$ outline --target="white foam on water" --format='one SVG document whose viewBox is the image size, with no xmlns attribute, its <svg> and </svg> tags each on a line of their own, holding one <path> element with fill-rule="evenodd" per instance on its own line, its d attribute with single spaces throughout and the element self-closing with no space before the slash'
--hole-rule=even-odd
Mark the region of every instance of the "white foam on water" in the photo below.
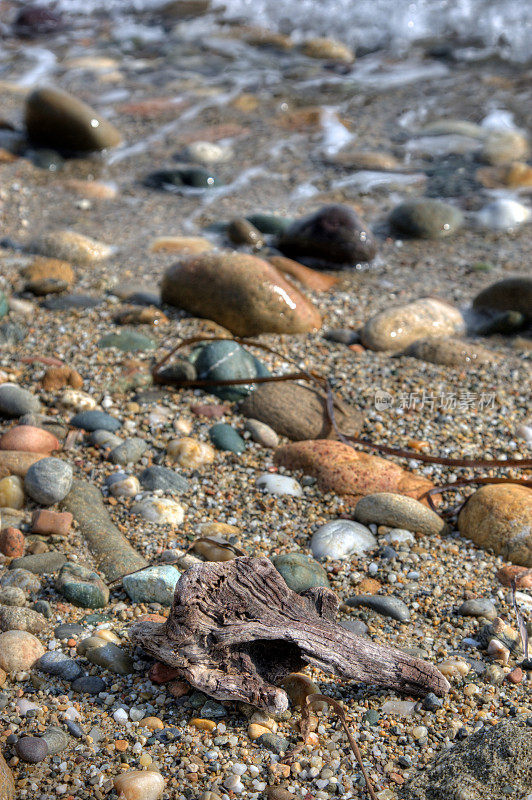
<svg viewBox="0 0 532 800">
<path fill-rule="evenodd" d="M 481 45 L 497 51 L 504 57 L 524 61 L 530 59 L 532 52 L 532 22 L 529 3 L 524 0 L 284 0 L 212 0 L 213 8 L 225 7 L 225 17 L 240 18 L 251 23 L 279 30 L 300 37 L 311 34 L 338 38 L 353 47 L 389 47 L 400 50 L 406 48 L 413 42 L 425 39 L 450 41 L 454 44 Z M 114 14 L 156 8 L 164 4 L 164 0 L 53 0 L 47 0 L 47 5 L 53 5 L 69 13 L 86 15 L 96 11 Z"/>
</svg>

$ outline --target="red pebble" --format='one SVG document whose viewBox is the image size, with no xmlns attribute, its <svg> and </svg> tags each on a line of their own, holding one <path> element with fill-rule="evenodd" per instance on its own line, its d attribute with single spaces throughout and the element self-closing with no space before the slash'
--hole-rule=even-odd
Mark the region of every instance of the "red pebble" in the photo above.
<svg viewBox="0 0 532 800">
<path fill-rule="evenodd" d="M 0 533 L 0 551 L 6 556 L 12 558 L 18 558 L 24 556 L 25 544 L 25 538 L 21 531 L 13 527 L 8 527 Z"/>
<path fill-rule="evenodd" d="M 58 512 L 47 509 L 35 511 L 32 518 L 32 532 L 36 534 L 45 535 L 58 535 L 65 536 L 69 533 L 73 519 L 73 515 L 69 512 Z"/>
<path fill-rule="evenodd" d="M 187 694 L 191 691 L 191 685 L 183 681 L 172 681 L 167 687 L 169 693 L 175 698 L 179 698 Z"/>
<path fill-rule="evenodd" d="M 148 673 L 148 677 L 153 683 L 160 684 L 167 683 L 175 679 L 179 674 L 179 670 L 157 661 L 150 669 Z"/>
<path fill-rule="evenodd" d="M 231 411 L 230 406 L 226 405 L 203 404 L 191 406 L 191 410 L 195 415 L 213 419 L 220 418 Z"/>
<path fill-rule="evenodd" d="M 524 675 L 523 670 L 519 667 L 515 667 L 511 672 L 507 674 L 506 679 L 511 683 L 516 685 L 521 683 L 523 679 Z"/>
</svg>

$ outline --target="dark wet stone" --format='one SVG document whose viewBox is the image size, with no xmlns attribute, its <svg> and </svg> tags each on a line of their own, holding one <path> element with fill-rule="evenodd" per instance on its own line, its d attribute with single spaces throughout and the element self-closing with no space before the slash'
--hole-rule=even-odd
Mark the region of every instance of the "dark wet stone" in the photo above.
<svg viewBox="0 0 532 800">
<path fill-rule="evenodd" d="M 261 233 L 249 220 L 242 218 L 235 218 L 228 223 L 227 230 L 227 235 L 230 241 L 237 245 L 241 244 L 259 248 L 263 246 L 264 240 Z"/>
<path fill-rule="evenodd" d="M 136 291 L 127 297 L 127 302 L 133 305 L 160 307 L 161 303 L 160 296 L 161 295 L 147 291 Z"/>
<path fill-rule="evenodd" d="M 70 492 L 62 504 L 62 509 L 71 512 L 78 524 L 80 535 L 84 537 L 100 569 L 109 583 L 126 574 L 149 566 L 144 558 L 138 553 L 133 548 L 112 522 L 104 505 L 102 496 L 97 487 L 85 481 L 74 481 Z"/>
<path fill-rule="evenodd" d="M 314 587 L 328 587 L 329 583 L 325 569 L 314 559 L 301 553 L 295 552 L 273 557 L 272 562 L 291 590 L 299 593 Z"/>
<path fill-rule="evenodd" d="M 87 431 L 104 430 L 111 432 L 115 432 L 120 428 L 122 423 L 117 419 L 102 411 L 96 410 L 82 411 L 70 419 L 70 425 L 76 428 L 83 429 Z"/>
<path fill-rule="evenodd" d="M 489 286 L 480 292 L 473 300 L 473 308 L 480 311 L 499 312 L 510 311 L 519 312 L 524 315 L 532 316 L 532 278 L 523 275 L 504 279 Z"/>
<path fill-rule="evenodd" d="M 45 600 L 37 600 L 32 607 L 33 610 L 43 615 L 45 618 L 50 619 L 52 615 L 52 608 L 49 602 Z"/>
<path fill-rule="evenodd" d="M 88 295 L 54 295 L 43 301 L 42 306 L 48 310 L 55 311 L 65 311 L 79 309 L 87 309 L 94 308 L 102 304 L 103 300 L 101 297 L 96 297 Z"/>
<path fill-rule="evenodd" d="M 390 617 L 400 622 L 408 622 L 410 619 L 410 611 L 404 602 L 398 598 L 393 596 L 375 595 L 358 595 L 350 598 L 346 601 L 347 605 L 354 607 L 366 607 L 383 616 Z"/>
<path fill-rule="evenodd" d="M 106 690 L 106 682 L 100 676 L 87 675 L 89 676 L 82 676 L 75 679 L 71 685 L 74 692 L 95 695 Z"/>
<path fill-rule="evenodd" d="M 30 160 L 35 167 L 54 173 L 60 171 L 64 165 L 64 159 L 56 150 L 46 149 L 32 150 L 27 150 L 25 153 L 26 158 Z M 65 288 L 69 285 L 66 283 Z"/>
<path fill-rule="evenodd" d="M 195 381 L 197 378 L 197 373 L 195 367 L 188 359 L 182 358 L 175 358 L 170 364 L 159 371 L 157 376 L 162 380 L 171 383 L 174 381 Z"/>
<path fill-rule="evenodd" d="M 156 465 L 144 469 L 139 478 L 141 484 L 143 488 L 149 491 L 161 490 L 170 493 L 183 493 L 187 491 L 189 487 L 188 481 L 178 473 L 171 469 Z"/>
<path fill-rule="evenodd" d="M 84 732 L 82 728 L 75 722 L 71 720 L 66 720 L 65 724 L 70 734 L 75 738 L 81 738 L 84 736 Z"/>
<path fill-rule="evenodd" d="M 371 726 L 378 724 L 380 717 L 380 713 L 374 709 L 370 709 L 364 713 L 362 719 L 366 723 Z"/>
<path fill-rule="evenodd" d="M 318 268 L 335 268 L 354 265 L 360 262 L 372 261 L 377 252 L 376 242 L 372 232 L 366 224 L 350 207 L 342 205 L 327 205 L 311 215 L 295 221 L 279 238 L 277 245 L 283 254 L 297 260 L 303 259 Z"/>
<path fill-rule="evenodd" d="M 512 335 L 519 332 L 525 328 L 527 324 L 526 316 L 518 311 L 505 311 L 503 312 L 498 312 L 486 322 L 480 325 L 476 331 L 479 335 L 488 336 L 500 334 L 503 335 Z"/>
<path fill-rule="evenodd" d="M 471 159 L 467 159 L 459 155 L 452 154 L 425 169 L 428 179 L 425 190 L 425 195 L 432 198 L 447 197 L 465 197 L 470 194 L 478 191 L 479 187 L 475 174 L 479 165 Z"/>
<path fill-rule="evenodd" d="M 67 601 L 77 606 L 85 608 L 100 608 L 105 606 L 109 599 L 109 590 L 98 574 L 77 563 L 67 562 L 61 569 L 60 574 L 55 584 L 56 588 Z"/>
<path fill-rule="evenodd" d="M 61 31 L 65 27 L 63 18 L 59 13 L 48 8 L 43 5 L 32 5 L 28 4 L 23 6 L 17 14 L 13 23 L 13 33 L 22 38 L 34 38 L 39 36 L 43 36 Z"/>
<path fill-rule="evenodd" d="M 66 556 L 58 551 L 53 550 L 47 552 L 25 556 L 12 560 L 8 569 L 24 569 L 37 575 L 52 574 L 59 571 L 66 561 Z"/>
<path fill-rule="evenodd" d="M 28 763 L 37 763 L 41 761 L 49 755 L 48 747 L 46 741 L 40 738 L 29 736 L 24 736 L 18 740 L 15 748 L 16 752 L 20 759 Z"/>
<path fill-rule="evenodd" d="M 54 630 L 54 637 L 59 640 L 64 640 L 82 635 L 86 633 L 86 630 L 83 626 L 76 623 L 64 623 L 57 626 Z"/>
<path fill-rule="evenodd" d="M 30 413 L 39 411 L 41 406 L 37 397 L 27 390 L 15 384 L 5 383 L 0 386 L 0 415 L 7 417 L 18 417 Z"/>
<path fill-rule="evenodd" d="M 224 423 L 219 423 L 209 428 L 209 436 L 214 446 L 219 450 L 231 452 L 238 455 L 245 450 L 245 442 L 235 429 L 228 424 Z"/>
<path fill-rule="evenodd" d="M 185 187 L 200 189 L 208 189 L 223 185 L 223 183 L 213 175 L 211 171 L 198 167 L 183 167 L 156 171 L 147 176 L 144 183 L 148 187 L 162 190 L 171 191 L 176 188 Z"/>
<path fill-rule="evenodd" d="M 57 676 L 64 680 L 73 681 L 81 675 L 82 670 L 78 663 L 60 651 L 51 651 L 44 654 L 34 666 L 46 674 Z"/>
<path fill-rule="evenodd" d="M 211 381 L 245 379 L 269 375 L 268 370 L 246 350 L 236 342 L 229 340 L 223 340 L 210 343 L 202 347 L 197 354 L 194 363 L 199 380 L 213 380 Z M 223 400 L 235 401 L 240 400 L 247 396 L 254 388 L 253 384 L 218 387 L 206 387 L 206 390 L 211 392 Z"/>
<path fill-rule="evenodd" d="M 443 700 L 431 692 L 423 699 L 422 704 L 424 709 L 430 711 L 435 711 L 443 706 Z"/>
</svg>

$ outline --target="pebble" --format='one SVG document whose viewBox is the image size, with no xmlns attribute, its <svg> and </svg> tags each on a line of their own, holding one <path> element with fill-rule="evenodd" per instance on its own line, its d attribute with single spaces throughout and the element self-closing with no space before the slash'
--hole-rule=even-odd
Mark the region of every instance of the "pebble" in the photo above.
<svg viewBox="0 0 532 800">
<path fill-rule="evenodd" d="M 269 263 L 253 256 L 242 253 L 217 252 L 184 258 L 166 272 L 161 283 L 161 297 L 164 302 L 185 310 L 192 314 L 212 320 L 238 336 L 252 336 L 267 332 L 278 333 L 297 333 L 315 330 L 321 326 L 321 318 L 317 308 Z"/>
<path fill-rule="evenodd" d="M 175 501 L 168 498 L 151 497 L 147 497 L 132 506 L 131 513 L 139 516 L 146 521 L 156 524 L 165 525 L 180 525 L 184 519 L 184 507 Z"/>
<path fill-rule="evenodd" d="M 55 585 L 56 590 L 69 602 L 79 607 L 88 608 L 101 608 L 106 606 L 109 600 L 109 590 L 98 574 L 79 564 L 67 562 L 62 567 Z"/>
<path fill-rule="evenodd" d="M 490 620 L 494 620 L 497 616 L 497 609 L 491 601 L 485 598 L 479 598 L 466 600 L 459 608 L 457 613 L 461 616 L 484 617 Z"/>
<path fill-rule="evenodd" d="M 72 682 L 72 690 L 80 694 L 96 695 L 106 690 L 106 683 L 100 676 L 90 675 L 80 676 L 79 674 Z"/>
<path fill-rule="evenodd" d="M 106 485 L 109 486 L 110 494 L 114 497 L 136 497 L 141 491 L 141 486 L 137 477 L 132 475 L 128 476 L 123 473 L 114 473 L 106 479 Z"/>
<path fill-rule="evenodd" d="M 311 58 L 342 62 L 349 64 L 353 62 L 355 58 L 354 52 L 344 43 L 334 39 L 326 37 L 315 37 L 305 41 L 302 45 L 302 51 L 304 55 Z"/>
<path fill-rule="evenodd" d="M 21 478 L 15 474 L 7 477 L 0 479 L 0 507 L 16 509 L 21 509 L 24 505 L 24 484 Z"/>
<path fill-rule="evenodd" d="M 403 544 L 411 544 L 415 542 L 415 538 L 411 532 L 404 529 L 394 528 L 384 535 L 383 539 L 387 542 L 394 545 Z"/>
<path fill-rule="evenodd" d="M 196 469 L 214 462 L 215 456 L 215 450 L 209 444 L 190 437 L 181 437 L 183 438 L 173 440 L 168 443 L 166 450 L 167 455 L 181 466 L 190 469 Z"/>
<path fill-rule="evenodd" d="M 274 753 L 280 755 L 286 752 L 289 748 L 289 742 L 285 737 L 269 732 L 264 733 L 256 739 L 256 744 L 269 750 Z"/>
<path fill-rule="evenodd" d="M 389 308 L 376 314 L 367 321 L 361 331 L 361 338 L 364 346 L 372 350 L 381 351 L 396 351 L 404 349 L 419 339 L 429 336 L 450 336 L 464 331 L 464 320 L 460 311 L 446 302 L 429 297 L 425 297 L 404 305 Z"/>
<path fill-rule="evenodd" d="M 368 226 L 348 205 L 329 205 L 321 208 L 311 215 L 295 221 L 280 236 L 277 243 L 278 249 L 288 257 L 309 262 L 310 266 L 321 268 L 335 268 L 352 266 L 360 262 L 370 261 L 375 257 L 377 249 L 375 238 Z"/>
<path fill-rule="evenodd" d="M 74 638 L 84 633 L 86 630 L 83 626 L 76 623 L 64 623 L 57 626 L 54 630 L 54 637 L 59 640 L 66 639 Z"/>
<path fill-rule="evenodd" d="M 12 558 L 17 558 L 24 555 L 25 545 L 25 538 L 21 531 L 13 527 L 8 527 L 0 532 L 0 552 L 7 557 Z M 10 503 L 0 502 L 0 506 L 7 506 L 11 508 L 16 508 Z"/>
<path fill-rule="evenodd" d="M 253 441 L 265 447 L 274 449 L 279 445 L 279 438 L 276 432 L 268 425 L 258 420 L 250 418 L 245 421 L 245 430 L 249 432 Z"/>
<path fill-rule="evenodd" d="M 260 231 L 254 225 L 244 218 L 235 218 L 228 223 L 227 230 L 227 235 L 230 241 L 238 245 L 247 245 L 256 249 L 260 249 L 264 244 L 264 239 Z"/>
<path fill-rule="evenodd" d="M 47 457 L 37 462 L 28 469 L 25 478 L 24 486 L 27 493 L 34 501 L 43 505 L 52 505 L 64 499 L 70 490 L 72 483 L 73 474 L 72 467 L 64 461 L 53 457 Z"/>
<path fill-rule="evenodd" d="M 222 340 L 209 343 L 200 348 L 194 362 L 197 373 L 198 379 L 208 381 L 240 380 L 269 374 L 267 370 L 244 348 L 236 342 L 229 340 Z M 237 401 L 248 395 L 254 389 L 253 385 L 243 385 L 217 387 L 215 386 L 209 387 L 210 391 L 222 400 Z"/>
<path fill-rule="evenodd" d="M 38 577 L 27 569 L 21 568 L 12 568 L 8 573 L 3 575 L 0 579 L 0 585 L 5 588 L 17 588 L 29 595 L 37 593 L 41 588 L 41 583 Z"/>
<path fill-rule="evenodd" d="M 445 202 L 424 197 L 422 199 L 408 201 L 397 206 L 390 215 L 390 224 L 397 232 L 420 238 L 442 238 L 453 234 L 463 225 L 463 215 L 459 209 Z"/>
<path fill-rule="evenodd" d="M 24 736 L 18 740 L 15 749 L 17 754 L 22 761 L 29 763 L 38 763 L 48 756 L 49 752 L 47 742 L 42 738 L 30 736 Z"/>
<path fill-rule="evenodd" d="M 238 455 L 245 451 L 245 442 L 236 430 L 226 423 L 219 423 L 209 428 L 209 436 L 214 446 L 219 450 L 231 452 Z"/>
<path fill-rule="evenodd" d="M 347 520 L 340 519 L 331 521 L 322 526 L 313 534 L 310 545 L 313 556 L 317 559 L 329 558 L 342 560 L 352 555 L 361 555 L 377 547 L 377 542 L 370 530 L 361 524 Z"/>
<path fill-rule="evenodd" d="M 44 649 L 41 643 L 35 636 L 28 632 L 22 631 L 8 631 L 0 634 L 0 666 L 5 672 L 22 671 L 29 669 L 44 653 Z"/>
<path fill-rule="evenodd" d="M 153 340 L 137 331 L 125 329 L 118 332 L 111 332 L 100 339 L 98 342 L 98 348 L 114 348 L 125 353 L 141 351 L 147 351 L 156 349 L 156 344 Z"/>
<path fill-rule="evenodd" d="M 163 191 L 175 191 L 176 188 L 187 187 L 207 190 L 223 186 L 223 182 L 214 176 L 210 170 L 199 167 L 179 167 L 171 169 L 166 169 L 158 170 L 149 174 L 144 181 L 145 186 Z"/>
<path fill-rule="evenodd" d="M 50 455 L 52 451 L 61 449 L 60 443 L 56 437 L 47 431 L 40 428 L 28 425 L 18 425 L 5 432 L 0 438 L 0 450 L 10 450 L 40 453 Z"/>
<path fill-rule="evenodd" d="M 476 310 L 483 312 L 511 311 L 520 312 L 524 315 L 530 315 L 530 310 L 532 306 L 532 279 L 527 276 L 523 275 L 504 279 L 488 286 L 479 293 L 473 300 L 472 306 Z"/>
<path fill-rule="evenodd" d="M 368 495 L 360 499 L 355 507 L 354 515 L 355 519 L 367 525 L 373 523 L 429 535 L 436 535 L 448 531 L 448 526 L 437 514 L 415 499 L 407 496 L 385 492 Z"/>
<path fill-rule="evenodd" d="M 366 595 L 352 596 L 346 602 L 346 604 L 353 607 L 366 607 L 383 616 L 389 617 L 403 623 L 409 622 L 410 618 L 410 611 L 404 602 L 397 597 L 392 596 Z"/>
<path fill-rule="evenodd" d="M 34 573 L 38 575 L 52 574 L 60 570 L 60 569 L 66 561 L 66 556 L 57 550 L 53 550 L 24 556 L 13 560 L 10 565 L 10 569 L 20 569 Z"/>
<path fill-rule="evenodd" d="M 133 663 L 130 656 L 122 648 L 111 642 L 106 643 L 105 640 L 101 640 L 102 645 L 98 644 L 87 649 L 85 653 L 87 659 L 98 666 L 103 667 L 121 675 L 130 675 L 133 671 Z M 98 637 L 91 637 L 91 639 L 98 639 Z"/>
<path fill-rule="evenodd" d="M 530 217 L 530 210 L 524 205 L 514 200 L 500 198 L 484 206 L 476 215 L 477 223 L 482 227 L 489 230 L 511 231 L 527 222 Z"/>
<path fill-rule="evenodd" d="M 82 266 L 87 266 L 107 260 L 112 252 L 112 248 L 106 244 L 72 230 L 53 230 L 44 234 L 32 243 L 32 249 L 40 255 L 65 261 Z M 52 309 L 63 309 L 75 307 L 87 307 L 84 301 L 89 300 L 89 306 L 97 299 L 82 295 L 70 295 L 71 302 L 66 304 L 64 298 L 58 297 L 45 301 L 45 307 Z M 102 301 L 98 298 L 97 303 Z M 78 301 L 73 300 L 78 297 Z"/>
<path fill-rule="evenodd" d="M 220 143 L 198 140 L 187 145 L 183 152 L 184 160 L 195 161 L 207 165 L 229 160 L 232 156 L 232 152 L 230 148 L 219 144 Z"/>
<path fill-rule="evenodd" d="M 364 622 L 360 620 L 342 620 L 339 624 L 347 630 L 357 636 L 362 636 L 366 634 L 368 630 L 368 626 Z"/>
<path fill-rule="evenodd" d="M 57 676 L 66 681 L 73 681 L 81 675 L 82 670 L 77 662 L 60 651 L 52 651 L 46 653 L 39 659 L 35 665 L 38 669 L 47 674 Z M 54 635 L 58 638 L 57 635 L 54 631 Z"/>
<path fill-rule="evenodd" d="M 147 442 L 143 439 L 137 437 L 133 437 L 120 444 L 111 451 L 109 455 L 109 459 L 112 463 L 121 465 L 134 464 L 138 462 L 144 454 L 148 448 Z"/>
<path fill-rule="evenodd" d="M 322 566 L 312 558 L 301 553 L 295 552 L 273 557 L 272 562 L 287 584 L 289 588 L 295 592 L 299 593 L 311 588 L 319 586 L 328 587 L 329 583 L 326 572 Z"/>
<path fill-rule="evenodd" d="M 92 432 L 90 438 L 92 443 L 96 446 L 112 450 L 124 443 L 124 440 L 113 433 L 106 430 L 99 429 Z"/>
<path fill-rule="evenodd" d="M 114 787 L 117 793 L 122 800 L 157 800 L 162 796 L 165 786 L 165 782 L 162 776 L 158 772 L 151 770 L 131 770 L 114 779 Z"/>
<path fill-rule="evenodd" d="M 257 487 L 268 494 L 293 496 L 298 497 L 303 495 L 303 490 L 300 484 L 294 478 L 277 474 L 265 473 L 257 478 L 256 483 Z"/>
<path fill-rule="evenodd" d="M 3 383 L 0 387 L 0 414 L 6 417 L 19 417 L 25 414 L 39 412 L 41 407 L 40 402 L 37 397 L 27 390 L 15 384 L 9 383 Z"/>
<path fill-rule="evenodd" d="M 102 411 L 96 410 L 88 410 L 79 413 L 72 417 L 69 424 L 73 427 L 82 429 L 90 432 L 104 430 L 113 433 L 121 427 L 121 421 Z"/>
<path fill-rule="evenodd" d="M 68 535 L 70 531 L 73 519 L 72 514 L 65 512 L 61 513 L 48 509 L 42 509 L 35 512 L 32 517 L 32 533 L 46 536 L 53 535 L 64 537 Z"/>
<path fill-rule="evenodd" d="M 0 630 L 5 631 L 19 630 L 34 633 L 40 633 L 46 626 L 46 620 L 43 615 L 29 608 L 13 606 L 0 606 Z"/>
<path fill-rule="evenodd" d="M 15 606 L 20 607 L 25 605 L 26 601 L 26 596 L 22 589 L 15 587 L 7 587 L 0 588 L 0 605 L 5 606 Z"/>
<path fill-rule="evenodd" d="M 381 709 L 381 714 L 386 714 L 400 716 L 405 716 L 407 717 L 413 715 L 415 709 L 416 703 L 415 701 L 410 701 L 392 700 L 384 703 Z"/>
<path fill-rule="evenodd" d="M 429 711 L 435 711 L 443 706 L 443 700 L 431 692 L 426 695 L 422 702 L 423 708 Z"/>
<path fill-rule="evenodd" d="M 69 738 L 66 732 L 62 728 L 55 726 L 49 726 L 41 736 L 41 740 L 46 744 L 49 755 L 54 755 L 66 749 L 69 744 Z"/>
<path fill-rule="evenodd" d="M 155 465 L 145 469 L 141 474 L 139 479 L 143 488 L 148 491 L 155 491 L 159 490 L 164 492 L 181 494 L 189 490 L 189 483 L 185 478 L 175 471 L 161 466 Z"/>
<path fill-rule="evenodd" d="M 181 575 L 180 571 L 169 565 L 154 566 L 123 578 L 123 586 L 130 599 L 135 603 L 159 603 L 164 606 L 172 606 L 175 587 Z"/>
</svg>

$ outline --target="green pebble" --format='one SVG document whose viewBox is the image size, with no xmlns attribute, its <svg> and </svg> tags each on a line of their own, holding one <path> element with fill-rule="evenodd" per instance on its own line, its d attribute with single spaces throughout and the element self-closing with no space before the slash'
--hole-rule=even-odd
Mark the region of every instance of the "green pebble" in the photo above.
<svg viewBox="0 0 532 800">
<path fill-rule="evenodd" d="M 224 423 L 220 423 L 211 427 L 209 431 L 210 438 L 214 446 L 218 449 L 224 451 L 229 451 L 238 454 L 242 453 L 245 448 L 245 442 L 235 429 L 228 424 Z"/>
</svg>

